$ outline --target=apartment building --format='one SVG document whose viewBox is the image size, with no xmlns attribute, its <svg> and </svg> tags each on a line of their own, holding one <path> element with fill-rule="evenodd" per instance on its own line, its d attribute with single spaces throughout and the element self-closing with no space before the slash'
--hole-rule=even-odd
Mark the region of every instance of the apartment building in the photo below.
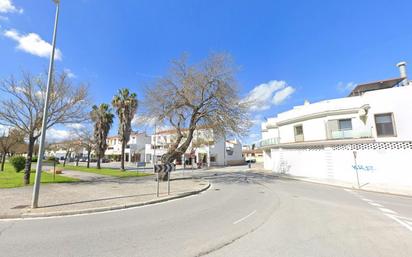
<svg viewBox="0 0 412 257">
<path fill-rule="evenodd" d="M 143 162 L 145 159 L 145 145 L 150 144 L 151 138 L 144 132 L 131 132 L 130 139 L 126 146 L 125 153 L 125 162 Z M 122 143 L 120 137 L 117 135 L 113 136 L 107 137 L 107 143 L 108 147 L 105 153 L 105 157 L 111 160 L 116 161 L 120 161 L 121 155 L 121 149 Z"/>
<path fill-rule="evenodd" d="M 362 182 L 370 184 L 395 184 L 401 186 L 412 186 L 412 176 L 409 170 L 409 160 L 412 153 L 412 121 L 411 117 L 412 103 L 412 84 L 407 78 L 405 61 L 398 64 L 400 71 L 400 77 L 357 85 L 347 97 L 322 101 L 314 103 L 307 102 L 288 111 L 280 113 L 275 117 L 270 118 L 262 124 L 262 139 L 257 146 L 264 151 L 264 165 L 265 169 L 297 176 L 344 180 L 354 182 L 354 172 L 358 173 Z"/>
<path fill-rule="evenodd" d="M 194 137 L 185 154 L 181 156 L 176 160 L 176 164 L 181 165 L 185 164 L 189 165 L 201 163 L 204 165 L 216 166 L 231 165 L 235 165 L 244 163 L 244 159 L 242 156 L 242 144 L 237 140 L 228 140 L 222 137 L 216 138 L 213 132 L 213 129 L 207 128 L 202 128 L 194 131 Z M 150 144 L 146 144 L 146 156 L 145 161 L 153 164 L 153 160 L 160 161 L 162 155 L 166 153 L 171 145 L 176 139 L 176 130 L 162 130 L 164 131 L 159 131 L 152 135 Z"/>
</svg>

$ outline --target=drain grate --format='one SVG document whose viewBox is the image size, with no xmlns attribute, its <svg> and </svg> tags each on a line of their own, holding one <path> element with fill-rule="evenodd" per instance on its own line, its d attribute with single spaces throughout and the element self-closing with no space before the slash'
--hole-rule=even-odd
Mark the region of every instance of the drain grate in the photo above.
<svg viewBox="0 0 412 257">
<path fill-rule="evenodd" d="M 29 207 L 29 205 L 19 205 L 11 208 L 12 209 L 23 209 L 27 207 Z"/>
</svg>

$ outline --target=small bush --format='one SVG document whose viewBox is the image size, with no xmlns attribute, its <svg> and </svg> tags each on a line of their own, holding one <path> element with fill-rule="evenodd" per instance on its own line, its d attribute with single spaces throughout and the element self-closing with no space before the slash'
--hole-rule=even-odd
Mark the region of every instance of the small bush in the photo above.
<svg viewBox="0 0 412 257">
<path fill-rule="evenodd" d="M 9 162 L 14 168 L 16 172 L 20 172 L 21 171 L 25 168 L 25 164 L 26 160 L 23 156 L 15 156 L 11 158 L 10 158 Z"/>
<path fill-rule="evenodd" d="M 60 163 L 58 159 L 54 157 L 51 156 L 47 158 L 47 161 L 50 162 L 54 162 L 55 160 L 56 164 L 59 164 Z"/>
<path fill-rule="evenodd" d="M 38 160 L 37 156 L 33 156 L 31 162 L 37 162 Z"/>
</svg>

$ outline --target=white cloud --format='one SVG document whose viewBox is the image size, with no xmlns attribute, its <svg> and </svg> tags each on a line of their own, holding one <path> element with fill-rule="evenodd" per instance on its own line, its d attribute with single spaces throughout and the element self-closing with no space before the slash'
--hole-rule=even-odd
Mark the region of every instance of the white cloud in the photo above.
<svg viewBox="0 0 412 257">
<path fill-rule="evenodd" d="M 253 111 L 261 111 L 269 109 L 273 104 L 281 104 L 278 101 L 279 97 L 284 94 L 283 90 L 287 89 L 286 93 L 291 89 L 295 90 L 284 81 L 273 80 L 266 83 L 261 84 L 252 89 L 247 96 L 242 100 L 245 102 L 250 102 L 251 105 L 250 110 Z"/>
<path fill-rule="evenodd" d="M 24 35 L 19 33 L 17 30 L 12 29 L 4 31 L 4 36 L 5 36 L 17 42 L 17 49 L 40 57 L 49 58 L 51 53 L 52 47 L 49 43 L 43 40 L 39 35 L 35 33 L 31 33 Z M 55 59 L 60 60 L 62 59 L 62 52 L 57 48 L 55 54 Z"/>
<path fill-rule="evenodd" d="M 154 117 L 150 117 L 138 114 L 136 114 L 133 119 L 132 122 L 133 125 L 137 127 L 154 127 L 156 120 Z"/>
<path fill-rule="evenodd" d="M 76 74 L 73 73 L 70 69 L 66 68 L 65 70 L 64 68 L 64 72 L 67 74 L 68 78 L 76 78 L 77 77 Z"/>
<path fill-rule="evenodd" d="M 72 129 L 81 129 L 86 127 L 82 124 L 80 123 L 75 123 L 73 124 L 67 124 L 66 127 Z"/>
<path fill-rule="evenodd" d="M 251 122 L 253 125 L 257 125 L 261 126 L 260 125 L 263 121 L 263 116 L 259 114 L 257 115 L 255 115 L 251 121 Z"/>
<path fill-rule="evenodd" d="M 46 136 L 46 140 L 49 142 L 58 142 L 63 141 L 69 139 L 71 135 L 69 131 L 68 130 L 51 128 L 47 130 Z"/>
<path fill-rule="evenodd" d="M 282 103 L 292 95 L 295 91 L 294 87 L 288 86 L 287 87 L 275 93 L 275 94 L 272 99 L 272 103 L 275 105 L 278 105 Z"/>
<path fill-rule="evenodd" d="M 23 13 L 23 9 L 21 8 L 17 8 L 12 2 L 12 0 L 0 0 L 0 13 Z"/>
<path fill-rule="evenodd" d="M 341 82 L 339 82 L 337 86 L 337 89 L 341 92 L 349 92 L 353 90 L 357 85 L 356 83 L 352 82 L 347 83 Z"/>
</svg>

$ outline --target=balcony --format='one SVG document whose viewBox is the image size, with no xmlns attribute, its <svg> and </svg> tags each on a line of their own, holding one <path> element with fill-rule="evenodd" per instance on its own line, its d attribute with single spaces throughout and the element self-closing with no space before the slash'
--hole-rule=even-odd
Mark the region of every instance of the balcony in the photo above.
<svg viewBox="0 0 412 257">
<path fill-rule="evenodd" d="M 274 137 L 276 138 L 272 138 L 264 139 L 262 140 L 257 143 L 257 147 L 260 148 L 273 145 L 276 145 L 280 143 L 280 138 L 278 137 Z"/>
<path fill-rule="evenodd" d="M 370 130 L 337 130 L 335 131 L 331 131 L 329 139 L 348 139 L 367 138 L 371 138 L 372 136 L 372 131 Z"/>
</svg>

